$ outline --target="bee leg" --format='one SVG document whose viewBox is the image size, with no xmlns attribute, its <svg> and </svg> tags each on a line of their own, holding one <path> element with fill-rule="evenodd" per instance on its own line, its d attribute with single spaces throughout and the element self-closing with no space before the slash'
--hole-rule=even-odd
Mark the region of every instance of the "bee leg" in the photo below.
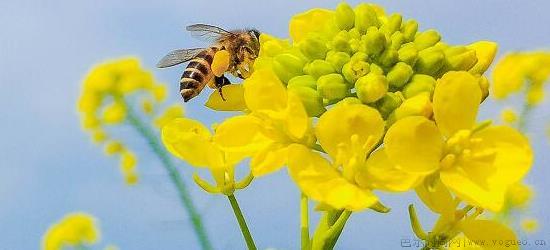
<svg viewBox="0 0 550 250">
<path fill-rule="evenodd" d="M 215 80 L 215 86 L 219 93 L 222 99 L 222 100 L 226 101 L 226 100 L 223 95 L 222 88 L 223 86 L 231 84 L 231 83 L 228 78 L 223 75 L 219 77 L 216 76 L 214 80 Z"/>
</svg>

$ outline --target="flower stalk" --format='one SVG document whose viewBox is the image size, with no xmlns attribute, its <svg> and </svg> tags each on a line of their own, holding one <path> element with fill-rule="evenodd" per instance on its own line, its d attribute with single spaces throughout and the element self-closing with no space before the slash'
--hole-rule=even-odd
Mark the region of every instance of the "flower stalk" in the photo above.
<svg viewBox="0 0 550 250">
<path fill-rule="evenodd" d="M 239 226 L 249 250 L 256 250 L 257 248 L 255 245 L 254 241 L 250 232 L 247 225 L 246 221 L 244 217 L 237 201 L 233 193 L 232 195 L 227 195 L 236 218 L 238 222 Z"/>
</svg>

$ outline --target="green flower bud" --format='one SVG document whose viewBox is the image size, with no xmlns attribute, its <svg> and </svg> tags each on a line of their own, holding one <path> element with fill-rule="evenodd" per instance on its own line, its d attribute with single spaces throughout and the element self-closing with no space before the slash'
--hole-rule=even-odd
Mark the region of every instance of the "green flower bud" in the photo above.
<svg viewBox="0 0 550 250">
<path fill-rule="evenodd" d="M 317 87 L 315 78 L 309 75 L 303 75 L 299 76 L 296 76 L 289 80 L 287 86 L 287 88 L 296 87 L 305 87 L 313 89 L 316 89 Z"/>
<path fill-rule="evenodd" d="M 347 105 L 362 104 L 361 100 L 355 97 L 347 97 L 338 102 L 338 105 Z"/>
<path fill-rule="evenodd" d="M 328 50 L 327 45 L 326 47 L 325 42 L 320 39 L 310 37 L 300 42 L 298 46 L 301 52 L 307 57 L 311 59 L 324 59 Z"/>
<path fill-rule="evenodd" d="M 316 90 L 308 87 L 304 87 L 296 85 L 288 86 L 288 91 L 294 93 L 299 97 L 307 112 L 309 117 L 314 117 L 320 115 L 326 111 L 323 104 L 323 99 Z"/>
<path fill-rule="evenodd" d="M 445 55 L 449 70 L 467 71 L 473 67 L 477 63 L 478 59 L 475 50 L 471 50 L 461 47 L 461 49 L 449 49 L 445 51 Z M 461 50 L 461 52 L 457 53 L 457 50 Z"/>
<path fill-rule="evenodd" d="M 398 51 L 398 57 L 399 61 L 406 63 L 412 66 L 415 64 L 418 56 L 418 51 L 415 46 L 414 43 L 407 43 L 402 46 Z"/>
<path fill-rule="evenodd" d="M 342 2 L 336 7 L 335 14 L 336 23 L 339 29 L 343 30 L 347 30 L 352 29 L 355 23 L 355 14 L 353 10 L 350 5 L 344 2 Z"/>
<path fill-rule="evenodd" d="M 395 13 L 390 16 L 385 24 L 382 25 L 381 30 L 382 31 L 386 34 L 391 35 L 397 31 L 399 31 L 401 27 L 402 21 L 402 16 L 399 14 Z"/>
<path fill-rule="evenodd" d="M 368 62 L 369 61 L 369 57 L 366 53 L 362 52 L 358 52 L 354 54 L 353 54 L 351 58 L 351 61 L 355 62 L 360 61 Z"/>
<path fill-rule="evenodd" d="M 433 30 L 428 30 L 418 34 L 414 40 L 414 42 L 418 50 L 422 50 L 433 46 L 441 40 L 441 36 L 440 35 L 437 31 Z"/>
<path fill-rule="evenodd" d="M 400 49 L 402 44 L 405 42 L 405 37 L 399 30 L 391 35 L 390 40 L 389 48 L 396 50 L 398 50 Z"/>
<path fill-rule="evenodd" d="M 395 109 L 388 119 L 388 123 L 392 124 L 396 121 L 409 116 L 423 116 L 428 118 L 432 116 L 433 112 L 433 107 L 430 98 L 429 94 L 424 93 L 405 100 L 403 102 L 397 109 Z"/>
<path fill-rule="evenodd" d="M 359 39 L 361 38 L 361 34 L 357 28 L 353 28 L 349 30 L 349 34 L 352 39 Z"/>
<path fill-rule="evenodd" d="M 328 62 L 323 60 L 314 60 L 314 61 L 308 64 L 304 68 L 304 72 L 311 76 L 315 78 L 319 78 L 321 76 L 333 73 L 335 72 L 335 70 L 332 65 Z"/>
<path fill-rule="evenodd" d="M 379 60 L 380 64 L 385 67 L 390 67 L 396 63 L 398 62 L 398 54 L 397 50 L 389 48 L 388 48 L 380 55 Z"/>
<path fill-rule="evenodd" d="M 405 85 L 413 74 L 414 73 L 412 67 L 405 63 L 401 62 L 399 62 L 388 72 L 387 77 L 388 80 L 390 85 L 395 88 L 400 88 Z"/>
<path fill-rule="evenodd" d="M 370 65 L 370 72 L 371 72 L 375 74 L 384 75 L 384 70 L 378 65 L 374 63 L 373 63 L 371 64 Z"/>
<path fill-rule="evenodd" d="M 326 61 L 330 63 L 337 72 L 340 73 L 342 72 L 342 67 L 351 60 L 351 58 L 347 53 L 343 52 L 337 52 L 328 54 L 327 55 Z"/>
<path fill-rule="evenodd" d="M 430 94 L 430 97 L 432 95 L 435 87 L 436 81 L 434 78 L 428 75 L 419 74 L 415 74 L 412 78 L 410 82 L 404 87 L 403 92 L 404 95 L 407 99 L 415 96 L 421 93 L 422 93 L 426 92 Z"/>
<path fill-rule="evenodd" d="M 362 4 L 357 5 L 355 9 L 354 8 L 355 14 L 355 26 L 359 31 L 359 32 L 363 34 L 366 33 L 368 28 L 372 26 L 374 26 L 379 27 L 380 25 L 375 9 L 370 5 L 365 3 L 360 3 Z"/>
<path fill-rule="evenodd" d="M 400 92 L 388 92 L 383 98 L 378 101 L 378 109 L 384 118 L 386 118 L 397 108 L 401 105 L 404 99 Z"/>
<path fill-rule="evenodd" d="M 413 41 L 418 30 L 418 23 L 414 20 L 411 19 L 404 23 L 402 27 L 401 26 L 401 31 L 403 34 L 406 40 L 406 41 L 411 42 Z"/>
<path fill-rule="evenodd" d="M 342 99 L 349 95 L 350 91 L 341 74 L 330 74 L 326 75 L 320 77 L 317 81 L 317 90 L 320 96 L 331 101 Z"/>
<path fill-rule="evenodd" d="M 443 66 L 445 59 L 444 53 L 437 49 L 429 48 L 419 52 L 418 59 L 415 65 L 415 68 L 418 73 L 423 74 L 433 75 L 437 73 Z"/>
<path fill-rule="evenodd" d="M 340 32 L 333 38 L 331 45 L 332 43 L 332 49 L 336 51 L 346 52 L 347 53 L 351 53 L 352 49 L 349 43 L 350 37 L 349 33 L 345 30 Z"/>
<path fill-rule="evenodd" d="M 384 34 L 377 29 L 379 28 L 373 27 L 369 27 L 366 34 L 361 39 L 365 47 L 365 52 L 370 55 L 377 55 L 381 53 L 383 51 L 386 44 L 386 38 Z"/>
<path fill-rule="evenodd" d="M 352 53 L 355 53 L 361 49 L 360 46 L 361 48 L 361 41 L 358 39 L 352 38 L 354 39 L 350 39 L 349 43 Z"/>
<path fill-rule="evenodd" d="M 353 56 L 351 60 L 351 61 L 345 64 L 342 69 L 342 74 L 347 82 L 353 84 L 357 81 L 358 78 L 363 76 L 369 73 L 370 72 L 370 68 L 369 63 L 359 60 L 353 60 Z"/>
<path fill-rule="evenodd" d="M 356 81 L 355 86 L 358 98 L 364 103 L 367 104 L 372 103 L 377 101 L 381 98 L 387 93 L 388 87 L 388 82 L 385 76 L 373 73 L 370 73 L 365 76 L 361 77 Z"/>
<path fill-rule="evenodd" d="M 295 76 L 302 75 L 303 73 L 302 68 L 304 67 L 305 61 L 301 58 L 293 54 L 289 53 L 286 53 L 275 56 L 273 62 L 273 67 L 272 65 L 274 71 L 281 80 L 286 83 Z"/>
</svg>

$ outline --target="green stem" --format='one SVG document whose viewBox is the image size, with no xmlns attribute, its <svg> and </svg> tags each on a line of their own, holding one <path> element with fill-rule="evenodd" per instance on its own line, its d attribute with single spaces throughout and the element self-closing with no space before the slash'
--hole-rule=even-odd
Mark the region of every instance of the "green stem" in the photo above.
<svg viewBox="0 0 550 250">
<path fill-rule="evenodd" d="M 518 119 L 518 123 L 517 127 L 520 132 L 525 132 L 526 127 L 527 125 L 528 117 L 530 114 L 534 106 L 528 103 L 525 103 L 523 106 L 522 110 Z"/>
<path fill-rule="evenodd" d="M 311 249 L 316 250 L 328 250 L 333 249 L 338 239 L 342 232 L 344 227 L 352 212 L 345 210 L 331 210 L 333 211 L 328 211 L 322 216 L 316 229 L 312 241 L 312 245 Z"/>
<path fill-rule="evenodd" d="M 308 198 L 305 194 L 301 193 L 300 207 L 301 221 L 300 219 L 301 237 L 301 250 L 305 250 L 309 249 L 310 245 L 309 226 L 309 213 L 308 202 Z"/>
<path fill-rule="evenodd" d="M 131 108 L 131 107 L 127 102 L 127 118 L 130 123 L 145 139 L 152 150 L 159 158 L 163 166 L 169 174 L 171 180 L 174 184 L 178 192 L 178 195 L 184 207 L 187 211 L 191 219 L 194 230 L 199 240 L 202 249 L 206 250 L 213 249 L 213 248 L 209 240 L 203 224 L 202 219 L 194 204 L 182 178 L 177 169 L 171 161 L 170 157 L 161 145 L 157 138 L 157 135 L 153 132 L 151 128 L 141 121 Z"/>
<path fill-rule="evenodd" d="M 246 222 L 241 210 L 235 197 L 233 194 L 227 196 L 229 200 L 235 215 L 246 243 L 249 250 L 255 250 L 257 249 L 255 245 L 254 241 L 246 223 Z"/>
<path fill-rule="evenodd" d="M 345 225 L 352 213 L 351 211 L 345 210 L 331 228 L 328 230 L 327 235 L 329 240 L 328 243 L 328 249 L 333 249 L 342 232 Z"/>
</svg>

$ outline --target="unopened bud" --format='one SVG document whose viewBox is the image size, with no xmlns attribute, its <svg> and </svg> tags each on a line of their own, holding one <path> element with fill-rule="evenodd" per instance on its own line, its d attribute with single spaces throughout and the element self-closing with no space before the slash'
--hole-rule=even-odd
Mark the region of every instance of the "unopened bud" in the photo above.
<svg viewBox="0 0 550 250">
<path fill-rule="evenodd" d="M 362 61 L 356 61 L 352 60 L 344 65 L 342 69 L 342 74 L 347 82 L 354 84 L 357 79 L 369 73 L 370 72 L 370 68 L 369 63 Z"/>
<path fill-rule="evenodd" d="M 436 80 L 432 77 L 428 75 L 418 74 L 413 76 L 410 82 L 405 86 L 403 90 L 403 94 L 407 99 L 415 96 L 421 93 L 427 93 L 431 96 L 435 88 Z"/>
<path fill-rule="evenodd" d="M 385 76 L 372 73 L 370 73 L 358 79 L 355 84 L 355 90 L 356 88 L 358 98 L 364 103 L 366 104 L 375 102 L 381 98 L 387 93 L 388 87 L 388 82 Z"/>
<path fill-rule="evenodd" d="M 406 41 L 411 42 L 413 41 L 418 30 L 418 23 L 414 20 L 411 19 L 404 23 L 402 27 L 401 26 L 401 31 L 403 34 L 406 40 Z"/>
<path fill-rule="evenodd" d="M 401 27 L 402 21 L 402 16 L 399 14 L 392 14 L 388 19 L 386 23 L 382 25 L 381 30 L 385 33 L 389 35 L 391 35 L 397 31 L 399 31 Z"/>
<path fill-rule="evenodd" d="M 307 112 L 310 117 L 318 116 L 324 112 L 325 110 L 323 103 L 323 99 L 316 90 L 309 87 L 300 86 L 296 84 L 292 85 L 292 87 L 289 83 L 288 91 L 295 93 L 299 97 Z"/>
<path fill-rule="evenodd" d="M 442 67 L 444 63 L 445 58 L 444 53 L 439 50 L 430 48 L 419 52 L 418 59 L 415 66 L 417 72 L 423 74 L 433 75 L 439 71 Z"/>
<path fill-rule="evenodd" d="M 361 100 L 355 97 L 347 97 L 338 102 L 338 105 L 349 105 L 362 104 Z"/>
<path fill-rule="evenodd" d="M 454 55 L 451 54 L 453 53 L 444 53 L 446 54 L 446 58 L 448 65 L 450 68 L 449 70 L 463 71 L 467 71 L 470 69 L 477 63 L 478 59 L 477 59 L 475 50 L 466 49 L 460 53 L 454 53 Z"/>
<path fill-rule="evenodd" d="M 470 73 L 475 74 L 483 74 L 488 68 L 492 62 L 496 54 L 498 47 L 496 43 L 488 41 L 481 41 L 468 45 L 467 47 L 476 51 L 476 56 L 478 60 L 476 64 L 469 70 Z"/>
<path fill-rule="evenodd" d="M 428 93 L 424 93 L 405 100 L 403 102 L 394 112 L 390 117 L 391 121 L 396 121 L 409 116 L 423 116 L 429 118 L 433 114 L 432 104 L 430 100 L 430 97 Z"/>
<path fill-rule="evenodd" d="M 370 72 L 375 74 L 384 75 L 384 70 L 378 65 L 374 63 L 370 64 Z"/>
<path fill-rule="evenodd" d="M 415 46 L 414 43 L 407 43 L 402 46 L 398 51 L 398 57 L 399 61 L 406 63 L 412 66 L 413 65 L 415 64 L 418 56 L 418 51 Z"/>
<path fill-rule="evenodd" d="M 399 50 L 405 41 L 405 39 L 403 35 L 400 31 L 396 31 L 398 32 L 393 33 L 390 38 L 390 43 L 389 48 L 397 50 Z"/>
<path fill-rule="evenodd" d="M 288 81 L 287 88 L 296 87 L 305 87 L 313 89 L 316 89 L 317 87 L 315 78 L 309 75 L 300 75 L 302 76 L 298 76 L 294 77 Z"/>
<path fill-rule="evenodd" d="M 405 63 L 401 62 L 400 62 L 396 64 L 395 64 L 393 68 L 388 72 L 387 77 L 388 80 L 390 85 L 395 88 L 400 88 L 404 86 L 409 80 L 410 78 L 413 74 L 414 73 L 412 67 Z"/>
<path fill-rule="evenodd" d="M 348 32 L 344 30 L 338 33 L 332 40 L 332 49 L 336 51 L 346 52 L 347 53 L 351 53 L 352 49 L 349 43 L 349 41 L 351 38 Z"/>
<path fill-rule="evenodd" d="M 300 50 L 304 55 L 310 59 L 324 59 L 328 50 L 327 45 L 326 47 L 325 42 L 320 39 L 316 38 L 308 37 L 310 38 L 305 39 L 298 44 Z"/>
<path fill-rule="evenodd" d="M 481 90 L 482 96 L 481 101 L 484 101 L 487 97 L 489 94 L 489 81 L 485 76 L 481 76 L 478 81 Z"/>
<path fill-rule="evenodd" d="M 353 28 L 348 31 L 350 38 L 355 39 L 360 39 L 362 35 L 357 28 Z"/>
<path fill-rule="evenodd" d="M 350 61 L 351 57 L 347 53 L 343 52 L 335 52 L 333 53 L 327 54 L 327 56 L 326 61 L 330 63 L 336 71 L 340 73 L 342 70 L 343 66 Z"/>
<path fill-rule="evenodd" d="M 404 99 L 400 92 L 387 92 L 385 96 L 381 99 L 378 102 L 378 109 L 384 118 L 386 118 L 397 108 L 401 105 Z"/>
<path fill-rule="evenodd" d="M 347 30 L 352 29 L 355 23 L 355 14 L 353 10 L 350 5 L 344 2 L 341 2 L 336 8 L 335 13 L 335 17 L 336 23 L 339 29 L 343 30 Z"/>
<path fill-rule="evenodd" d="M 365 52 L 370 55 L 377 55 L 381 53 L 383 51 L 386 44 L 386 39 L 384 34 L 377 29 L 379 28 L 373 27 L 368 27 L 366 35 L 362 36 L 362 41 L 365 48 Z"/>
<path fill-rule="evenodd" d="M 303 73 L 302 69 L 303 69 L 305 63 L 303 59 L 295 55 L 289 53 L 285 53 L 276 56 L 273 61 L 273 71 L 277 74 L 278 78 L 286 83 L 295 76 L 302 75 Z"/>
<path fill-rule="evenodd" d="M 370 5 L 365 3 L 360 3 L 362 4 L 357 5 L 355 9 L 354 8 L 355 16 L 355 26 L 361 33 L 365 33 L 369 27 L 374 26 L 379 27 L 380 25 L 375 9 Z"/>
<path fill-rule="evenodd" d="M 308 64 L 304 67 L 304 72 L 314 77 L 314 78 L 318 78 L 321 76 L 333 73 L 335 72 L 335 70 L 332 65 L 328 62 L 323 60 L 314 60 L 314 61 Z"/>
<path fill-rule="evenodd" d="M 384 50 L 379 59 L 380 64 L 385 67 L 390 67 L 396 63 L 398 62 L 398 54 L 397 50 L 389 48 L 385 50 Z"/>
<path fill-rule="evenodd" d="M 349 91 L 348 87 L 343 78 L 341 74 L 331 74 L 325 75 L 320 77 L 317 81 L 317 90 L 320 96 L 331 101 L 335 100 L 342 99 L 348 95 Z"/>
<path fill-rule="evenodd" d="M 440 35 L 437 31 L 433 30 L 428 30 L 418 34 L 414 40 L 414 42 L 418 50 L 422 50 L 433 46 L 441 40 L 441 36 Z"/>
</svg>

